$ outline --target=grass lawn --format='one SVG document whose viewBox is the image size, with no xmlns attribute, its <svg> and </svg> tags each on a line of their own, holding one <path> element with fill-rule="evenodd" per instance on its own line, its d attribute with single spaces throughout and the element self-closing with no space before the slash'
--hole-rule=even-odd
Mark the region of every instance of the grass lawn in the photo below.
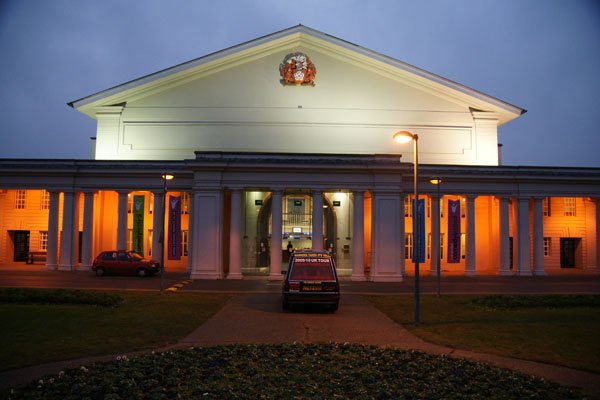
<svg viewBox="0 0 600 400">
<path fill-rule="evenodd" d="M 555 364 L 600 373 L 600 308 L 597 304 L 600 296 L 581 296 L 583 300 L 587 299 L 588 306 L 566 306 L 559 296 L 525 296 L 533 305 L 523 304 L 508 308 L 502 307 L 502 303 L 508 303 L 509 297 L 497 296 L 487 305 L 478 304 L 476 299 L 481 300 L 483 296 L 445 295 L 441 297 L 426 295 L 421 297 L 421 327 L 414 327 L 413 297 L 409 296 L 370 297 L 371 302 L 380 310 L 418 336 L 428 341 L 453 347 Z M 559 307 L 552 306 L 552 302 L 564 305 Z M 521 296 L 509 296 L 516 299 Z"/>
<path fill-rule="evenodd" d="M 185 293 L 131 292 L 109 292 L 122 299 L 116 307 L 110 307 L 88 304 L 43 304 L 27 302 L 11 303 L 0 301 L 0 370 L 5 370 L 48 362 L 87 356 L 110 354 L 160 346 L 173 343 L 192 331 L 222 307 L 229 297 L 224 295 Z"/>
</svg>

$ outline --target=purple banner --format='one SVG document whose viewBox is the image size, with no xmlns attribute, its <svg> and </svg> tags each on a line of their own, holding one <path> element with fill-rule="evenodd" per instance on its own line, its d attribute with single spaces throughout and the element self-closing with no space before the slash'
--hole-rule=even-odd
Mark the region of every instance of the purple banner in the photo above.
<svg viewBox="0 0 600 400">
<path fill-rule="evenodd" d="M 167 254 L 169 260 L 180 260 L 182 251 L 181 238 L 181 196 L 169 196 L 168 207 L 169 216 L 168 227 L 168 243 Z"/>
<path fill-rule="evenodd" d="M 461 258 L 460 252 L 461 246 L 460 239 L 461 241 L 461 231 L 460 200 L 452 201 L 454 200 L 448 200 L 448 254 L 447 263 L 459 263 Z"/>
<path fill-rule="evenodd" d="M 418 231 L 419 233 L 417 241 L 417 236 L 413 234 L 413 252 L 412 261 L 416 263 L 416 256 L 418 255 L 418 260 L 421 264 L 425 262 L 425 215 L 424 211 L 425 207 L 425 203 L 424 199 L 418 199 Z M 416 201 L 412 200 L 412 205 L 413 219 L 417 214 L 415 211 L 415 202 Z M 415 224 L 413 222 L 413 229 L 415 228 Z"/>
</svg>

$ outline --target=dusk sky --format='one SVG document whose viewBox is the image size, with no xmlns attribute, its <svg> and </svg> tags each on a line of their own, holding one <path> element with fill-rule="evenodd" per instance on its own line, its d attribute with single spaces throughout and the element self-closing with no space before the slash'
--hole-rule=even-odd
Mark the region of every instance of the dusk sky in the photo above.
<svg viewBox="0 0 600 400">
<path fill-rule="evenodd" d="M 293 26 L 299 23 L 413 65 L 528 110 L 525 115 L 499 128 L 499 139 L 503 145 L 503 164 L 510 165 L 600 166 L 600 1 L 570 0 L 495 0 L 353 1 L 303 0 L 299 1 L 187 0 L 144 1 L 122 0 L 0 0 L 0 158 L 54 158 L 85 159 L 90 157 L 89 137 L 95 136 L 95 121 L 69 107 L 66 103 L 128 81 L 219 50 Z"/>
</svg>

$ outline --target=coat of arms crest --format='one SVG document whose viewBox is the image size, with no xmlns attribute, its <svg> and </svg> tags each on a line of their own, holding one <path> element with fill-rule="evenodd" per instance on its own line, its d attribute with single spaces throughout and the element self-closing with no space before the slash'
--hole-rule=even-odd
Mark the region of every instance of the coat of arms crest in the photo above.
<svg viewBox="0 0 600 400">
<path fill-rule="evenodd" d="M 307 55 L 303 53 L 297 52 L 288 54 L 280 65 L 279 67 L 281 78 L 282 78 L 280 82 L 284 85 L 308 85 L 313 86 L 315 85 L 314 81 L 317 71 L 314 65 Z"/>
</svg>

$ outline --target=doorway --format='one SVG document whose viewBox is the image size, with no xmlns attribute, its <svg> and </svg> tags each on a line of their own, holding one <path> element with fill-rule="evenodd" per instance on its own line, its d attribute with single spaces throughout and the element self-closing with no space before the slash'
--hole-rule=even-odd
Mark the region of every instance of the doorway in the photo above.
<svg viewBox="0 0 600 400">
<path fill-rule="evenodd" d="M 14 254 L 13 261 L 27 261 L 29 253 L 29 247 L 30 231 L 13 231 L 12 235 L 14 247 Z"/>
<path fill-rule="evenodd" d="M 560 238 L 560 264 L 561 268 L 576 268 L 577 266 L 578 253 L 581 251 L 581 238 Z"/>
</svg>

